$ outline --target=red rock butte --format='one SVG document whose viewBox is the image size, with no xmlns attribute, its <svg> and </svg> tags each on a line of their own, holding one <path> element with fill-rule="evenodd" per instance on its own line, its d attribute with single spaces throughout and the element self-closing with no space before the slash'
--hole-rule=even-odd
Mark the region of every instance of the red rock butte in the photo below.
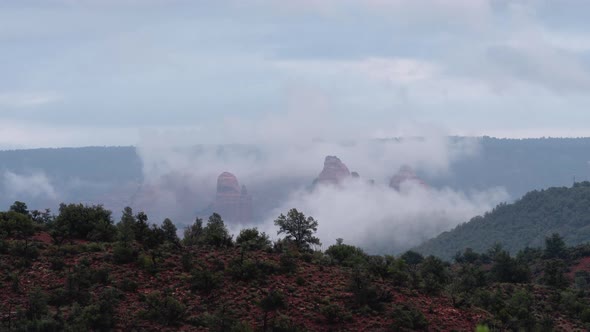
<svg viewBox="0 0 590 332">
<path fill-rule="evenodd" d="M 326 156 L 324 163 L 324 168 L 314 182 L 315 183 L 327 183 L 336 184 L 340 183 L 343 179 L 351 177 L 351 173 L 347 167 L 338 157 L 334 156 Z"/>
<path fill-rule="evenodd" d="M 417 184 L 424 188 L 429 188 L 428 184 L 416 175 L 412 168 L 408 166 L 402 166 L 398 172 L 391 178 L 389 185 L 392 188 L 398 191 L 400 190 L 402 183 L 407 182 L 412 182 Z"/>
<path fill-rule="evenodd" d="M 252 222 L 252 200 L 245 186 L 240 186 L 236 176 L 228 172 L 224 172 L 217 178 L 217 189 L 215 201 L 213 205 L 213 211 L 219 213 L 224 220 L 225 221 L 231 223 L 248 223 Z"/>
</svg>

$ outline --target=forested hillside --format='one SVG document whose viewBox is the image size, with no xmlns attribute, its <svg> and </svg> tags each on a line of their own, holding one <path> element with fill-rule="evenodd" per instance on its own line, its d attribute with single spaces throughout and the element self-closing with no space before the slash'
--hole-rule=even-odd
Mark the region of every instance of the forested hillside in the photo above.
<svg viewBox="0 0 590 332">
<path fill-rule="evenodd" d="M 512 204 L 501 204 L 485 215 L 472 218 L 469 222 L 460 225 L 451 231 L 445 232 L 421 245 L 416 250 L 425 254 L 431 254 L 448 259 L 452 257 L 457 252 L 470 248 L 477 252 L 483 252 L 496 243 L 500 243 L 504 248 L 513 253 L 526 247 L 538 247 L 542 245 L 546 236 L 553 233 L 559 233 L 569 245 L 574 245 L 590 242 L 590 182 L 579 182 L 570 187 L 554 187 L 544 190 L 530 192 Z"/>
<path fill-rule="evenodd" d="M 545 238 L 545 249 L 525 250 L 515 257 L 497 246 L 481 254 L 468 250 L 456 256 L 454 265 L 436 258 L 409 251 L 397 257 L 368 255 L 361 249 L 344 243 L 340 238 L 323 252 L 313 248 L 320 242 L 314 234 L 322 223 L 294 209 L 276 219 L 275 224 L 283 238 L 273 242 L 263 233 L 254 228 L 241 230 L 234 240 L 219 215 L 213 213 L 206 223 L 199 219 L 185 229 L 183 239 L 178 238 L 174 223 L 168 219 L 160 226 L 147 224 L 147 214 L 126 208 L 116 225 L 110 212 L 101 206 L 86 206 L 79 204 L 61 204 L 58 215 L 28 209 L 25 203 L 15 202 L 8 211 L 0 212 L 0 267 L 4 276 L 0 280 L 0 331 L 109 331 L 113 330 L 176 331 L 475 331 L 519 331 L 584 331 L 590 327 L 590 305 L 588 295 L 590 280 L 590 247 L 567 248 L 558 234 Z"/>
</svg>

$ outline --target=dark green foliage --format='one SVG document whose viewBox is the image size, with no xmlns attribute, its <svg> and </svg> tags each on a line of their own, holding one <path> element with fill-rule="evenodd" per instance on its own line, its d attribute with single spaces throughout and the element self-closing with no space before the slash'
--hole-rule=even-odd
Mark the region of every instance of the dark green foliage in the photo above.
<svg viewBox="0 0 590 332">
<path fill-rule="evenodd" d="M 320 240 L 313 235 L 317 231 L 318 223 L 312 216 L 306 218 L 304 214 L 296 209 L 290 209 L 286 216 L 282 214 L 273 222 L 280 228 L 276 235 L 285 234 L 288 240 L 292 240 L 298 249 L 309 249 L 311 245 L 320 245 Z"/>
<path fill-rule="evenodd" d="M 275 311 L 286 308 L 286 302 L 283 294 L 276 290 L 271 290 L 258 302 L 258 306 L 262 309 L 264 313 L 263 320 L 263 331 L 267 331 L 268 321 L 268 314 Z"/>
<path fill-rule="evenodd" d="M 280 255 L 280 267 L 282 272 L 285 273 L 293 273 L 297 271 L 298 266 L 296 257 L 294 256 L 292 252 L 288 251 Z"/>
<path fill-rule="evenodd" d="M 417 252 L 410 250 L 404 253 L 400 258 L 404 260 L 408 265 L 417 265 L 421 263 L 424 259 L 423 255 Z"/>
<path fill-rule="evenodd" d="M 236 239 L 236 244 L 248 250 L 265 250 L 270 249 L 271 243 L 267 234 L 263 232 L 259 232 L 257 228 L 241 229 L 240 233 Z"/>
<path fill-rule="evenodd" d="M 26 239 L 34 234 L 34 226 L 32 220 L 28 214 L 22 214 L 18 212 L 12 211 L 6 212 L 0 212 L 0 233 L 4 233 L 5 236 L 10 237 L 14 237 L 18 239 Z"/>
<path fill-rule="evenodd" d="M 194 325 L 206 327 L 211 331 L 219 331 L 242 332 L 249 332 L 254 331 L 248 324 L 236 321 L 235 314 L 226 304 L 222 304 L 219 308 L 212 313 L 206 312 L 198 317 L 194 323 Z"/>
<path fill-rule="evenodd" d="M 181 303 L 170 295 L 160 293 L 159 291 L 146 295 L 145 302 L 147 306 L 146 315 L 147 318 L 168 326 L 180 325 L 186 313 L 186 306 Z"/>
<path fill-rule="evenodd" d="M 65 262 L 63 258 L 59 256 L 54 256 L 56 257 L 52 257 L 49 259 L 50 263 L 50 268 L 55 271 L 61 271 L 63 270 L 65 266 Z"/>
<path fill-rule="evenodd" d="M 136 251 L 132 248 L 130 244 L 123 242 L 118 242 L 114 245 L 112 254 L 113 256 L 113 261 L 117 264 L 124 264 L 134 262 L 137 256 Z"/>
<path fill-rule="evenodd" d="M 177 229 L 173 222 L 169 219 L 167 217 L 163 222 L 161 228 L 163 232 L 164 238 L 164 240 L 169 242 L 172 243 L 178 243 L 179 239 L 177 233 Z"/>
<path fill-rule="evenodd" d="M 187 252 L 183 252 L 181 255 L 181 265 L 184 271 L 187 272 L 191 271 L 191 270 L 193 267 L 193 258 L 191 253 Z"/>
<path fill-rule="evenodd" d="M 51 214 L 51 210 L 49 209 L 45 209 L 44 211 L 34 210 L 30 212 L 31 219 L 38 225 L 48 225 L 52 223 L 53 222 L 55 217 Z"/>
<path fill-rule="evenodd" d="M 68 239 L 83 239 L 91 241 L 104 241 L 109 242 L 115 240 L 116 229 L 112 222 L 111 211 L 107 210 L 101 205 L 86 206 L 82 204 L 68 204 L 68 205 L 61 203 L 59 210 L 59 214 L 50 225 L 51 233 L 55 242 L 59 244 Z"/>
<path fill-rule="evenodd" d="M 203 229 L 202 239 L 202 243 L 216 247 L 227 247 L 232 245 L 232 238 L 229 234 L 224 222 L 219 214 L 215 213 L 209 217 L 207 224 Z"/>
<path fill-rule="evenodd" d="M 133 225 L 133 233 L 135 237 L 135 238 L 138 242 L 143 244 L 145 239 L 148 235 L 149 230 L 148 217 L 144 212 L 139 212 L 135 217 L 135 222 Z"/>
<path fill-rule="evenodd" d="M 440 292 L 446 285 L 449 281 L 449 275 L 447 267 L 443 261 L 438 258 L 433 256 L 428 256 L 419 266 L 419 270 L 420 276 L 422 280 L 422 288 L 429 294 L 436 294 Z"/>
<path fill-rule="evenodd" d="M 328 323 L 332 324 L 348 322 L 352 320 L 352 316 L 350 312 L 346 310 L 346 308 L 334 303 L 329 303 L 320 307 L 320 312 L 325 318 Z"/>
<path fill-rule="evenodd" d="M 135 226 L 136 220 L 133 214 L 133 211 L 131 207 L 125 207 L 123 211 L 121 219 L 117 225 L 118 233 L 118 237 L 119 241 L 124 242 L 122 243 L 128 244 L 135 240 Z"/>
<path fill-rule="evenodd" d="M 212 291 L 220 287 L 222 283 L 222 278 L 221 274 L 210 271 L 202 268 L 198 268 L 191 271 L 191 276 L 190 280 L 191 290 L 195 291 L 199 291 L 205 294 L 208 294 Z"/>
<path fill-rule="evenodd" d="M 490 272 L 493 280 L 497 282 L 518 283 L 525 283 L 530 281 L 530 271 L 528 266 L 525 262 L 520 262 L 510 256 L 510 254 L 506 251 L 503 250 L 493 254 L 493 265 Z"/>
<path fill-rule="evenodd" d="M 201 239 L 203 234 L 203 222 L 201 218 L 196 218 L 195 222 L 190 226 L 189 226 L 184 230 L 184 234 L 182 242 L 185 246 L 193 246 L 201 243 Z"/>
<path fill-rule="evenodd" d="M 48 310 L 47 304 L 48 300 L 48 296 L 38 288 L 35 288 L 29 293 L 28 298 L 28 303 L 26 311 L 26 315 L 28 319 L 33 320 L 38 320 L 47 314 Z"/>
<path fill-rule="evenodd" d="M 337 244 L 330 246 L 324 253 L 331 258 L 336 264 L 349 267 L 356 266 L 362 263 L 366 260 L 366 255 L 363 250 L 357 247 L 350 245 L 345 244 L 338 240 Z"/>
<path fill-rule="evenodd" d="M 125 292 L 129 292 L 133 293 L 137 291 L 138 286 L 137 282 L 134 281 L 128 278 L 125 278 L 119 281 L 118 287 L 119 289 Z"/>
<path fill-rule="evenodd" d="M 26 216 L 29 216 L 29 213 L 28 208 L 26 203 L 18 201 L 16 201 L 10 206 L 9 210 Z"/>
<path fill-rule="evenodd" d="M 566 245 L 562 237 L 557 233 L 553 233 L 550 237 L 546 237 L 545 242 L 545 247 L 544 256 L 547 258 L 560 258 L 562 259 L 567 257 Z"/>
<path fill-rule="evenodd" d="M 456 252 L 461 252 L 467 248 L 471 248 L 477 252 L 483 252 L 495 243 L 501 243 L 508 252 L 515 254 L 526 247 L 542 247 L 548 234 L 561 234 L 558 238 L 553 235 L 549 238 L 549 255 L 561 255 L 563 247 L 560 238 L 566 243 L 570 245 L 585 243 L 590 237 L 590 201 L 590 182 L 580 182 L 571 187 L 553 187 L 545 190 L 531 191 L 515 202 L 511 204 L 502 203 L 486 214 L 472 218 L 469 222 L 460 225 L 451 231 L 443 233 L 437 237 L 419 246 L 416 250 L 423 253 L 436 255 L 445 259 L 451 259 Z"/>
<path fill-rule="evenodd" d="M 240 259 L 236 259 L 229 263 L 228 272 L 234 279 L 244 281 L 260 280 L 259 281 L 265 280 L 268 275 L 275 273 L 278 269 L 274 264 L 263 261 L 254 260 L 246 259 L 244 260 Z"/>
<path fill-rule="evenodd" d="M 116 322 L 114 317 L 116 306 L 118 305 L 121 295 L 116 289 L 110 288 L 105 288 L 100 294 L 97 301 L 93 301 L 93 303 L 82 308 L 77 302 L 72 307 L 72 311 L 68 319 L 68 326 L 70 330 L 77 331 L 87 330 L 104 331 L 111 331 Z"/>
<path fill-rule="evenodd" d="M 544 265 L 542 281 L 546 285 L 557 288 L 564 288 L 568 286 L 569 282 L 565 276 L 566 270 L 566 265 L 564 261 L 560 259 L 551 259 L 545 261 Z"/>
<path fill-rule="evenodd" d="M 395 331 L 402 331 L 406 330 L 413 331 L 427 331 L 428 329 L 429 323 L 423 313 L 417 309 L 409 305 L 402 304 L 395 307 L 393 314 L 394 323 L 391 328 Z"/>
<path fill-rule="evenodd" d="M 356 268 L 352 273 L 349 286 L 350 291 L 353 292 L 355 304 L 359 307 L 367 306 L 373 310 L 380 311 L 384 309 L 383 302 L 390 302 L 392 298 L 391 294 L 383 290 L 373 283 L 369 274 L 364 270 Z"/>
</svg>

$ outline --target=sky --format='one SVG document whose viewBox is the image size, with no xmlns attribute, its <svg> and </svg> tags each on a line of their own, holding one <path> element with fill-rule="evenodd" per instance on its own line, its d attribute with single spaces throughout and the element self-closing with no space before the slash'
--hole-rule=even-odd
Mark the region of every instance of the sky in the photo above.
<svg viewBox="0 0 590 332">
<path fill-rule="evenodd" d="M 0 149 L 98 145 L 134 145 L 169 135 L 193 143 L 257 143 L 275 139 L 291 142 L 291 138 L 303 136 L 313 139 L 407 136 L 433 131 L 454 135 L 485 135 L 505 137 L 590 136 L 590 94 L 590 25 L 586 13 L 590 12 L 590 2 L 583 0 L 285 0 L 217 1 L 159 0 L 0 0 Z"/>
</svg>

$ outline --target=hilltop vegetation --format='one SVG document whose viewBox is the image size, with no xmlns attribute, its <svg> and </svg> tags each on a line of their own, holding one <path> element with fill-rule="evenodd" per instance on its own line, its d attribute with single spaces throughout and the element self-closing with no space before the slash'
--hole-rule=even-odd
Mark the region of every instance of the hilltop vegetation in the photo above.
<svg viewBox="0 0 590 332">
<path fill-rule="evenodd" d="M 313 249 L 320 241 L 313 235 L 321 223 L 294 209 L 276 219 L 277 232 L 286 236 L 275 242 L 257 229 L 244 229 L 235 237 L 229 234 L 221 217 L 215 213 L 205 222 L 199 218 L 183 231 L 184 237 L 180 240 L 175 224 L 167 218 L 160 226 L 149 224 L 145 213 L 126 208 L 117 224 L 112 219 L 111 212 L 98 205 L 62 204 L 57 216 L 48 211 L 29 211 L 26 204 L 16 201 L 8 211 L 0 212 L 0 267 L 4 273 L 0 281 L 0 329 L 11 331 L 102 331 L 135 329 L 153 331 L 331 331 L 335 330 L 408 331 L 473 331 L 479 323 L 498 330 L 583 330 L 590 327 L 589 285 L 590 247 L 567 248 L 558 234 L 545 238 L 545 249 L 526 250 L 514 257 L 497 245 L 481 255 L 469 250 L 457 255 L 454 264 L 410 251 L 398 257 L 369 255 L 339 239 L 324 252 Z"/>
<path fill-rule="evenodd" d="M 460 225 L 451 231 L 445 232 L 416 248 L 420 252 L 426 254 L 433 254 L 449 260 L 456 253 L 470 248 L 478 252 L 483 252 L 498 242 L 510 252 L 514 253 L 527 247 L 542 247 L 545 237 L 553 233 L 559 233 L 569 245 L 583 244 L 590 240 L 590 182 L 580 182 L 574 184 L 571 188 L 563 187 L 555 187 L 544 190 L 530 192 L 512 204 L 500 204 L 490 212 L 473 218 L 468 222 Z"/>
</svg>

